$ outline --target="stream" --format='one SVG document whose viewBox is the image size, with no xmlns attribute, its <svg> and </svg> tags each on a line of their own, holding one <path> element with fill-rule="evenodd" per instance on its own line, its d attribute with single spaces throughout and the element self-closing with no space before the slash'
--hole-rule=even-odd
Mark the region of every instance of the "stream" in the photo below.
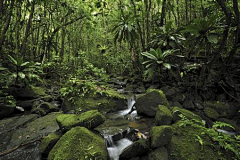
<svg viewBox="0 0 240 160">
<path fill-rule="evenodd" d="M 119 160 L 119 156 L 120 156 L 124 149 L 131 145 L 134 142 L 124 137 L 123 138 L 115 142 L 114 141 L 112 137 L 112 135 L 106 135 L 105 138 L 106 143 L 108 152 L 111 160 Z M 128 105 L 127 109 L 119 111 L 115 113 L 110 118 L 117 119 L 124 116 L 128 115 L 129 116 L 128 119 L 132 121 L 134 121 L 134 120 L 137 115 L 137 111 L 133 111 L 130 115 L 129 113 L 132 109 L 135 103 L 135 99 L 133 95 L 132 97 L 128 99 L 128 101 L 127 105 Z M 129 127 L 126 134 L 128 134 L 130 132 L 130 128 Z"/>
</svg>

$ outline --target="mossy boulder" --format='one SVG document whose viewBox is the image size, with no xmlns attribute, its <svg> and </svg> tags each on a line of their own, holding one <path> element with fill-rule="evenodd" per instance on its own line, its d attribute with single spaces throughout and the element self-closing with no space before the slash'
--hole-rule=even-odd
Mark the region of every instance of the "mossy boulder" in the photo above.
<svg viewBox="0 0 240 160">
<path fill-rule="evenodd" d="M 74 105 L 70 100 L 69 102 L 69 97 L 65 97 L 63 103 L 62 109 L 65 113 L 71 110 L 82 111 L 97 110 L 101 112 L 101 113 L 105 113 L 112 112 L 120 110 L 127 108 L 127 97 L 123 95 L 122 95 L 116 91 L 110 89 L 105 91 L 104 92 L 101 96 L 93 95 L 87 95 L 84 97 L 74 97 L 75 101 Z"/>
<path fill-rule="evenodd" d="M 156 125 L 167 125 L 171 124 L 172 120 L 173 116 L 172 118 L 172 114 L 171 112 L 166 106 L 160 105 L 158 106 L 158 110 L 156 114 L 155 119 Z"/>
<path fill-rule="evenodd" d="M 58 118 L 56 118 L 58 125 L 59 123 L 60 128 L 62 128 L 65 130 L 70 130 L 72 127 L 81 126 L 85 127 L 91 129 L 89 128 L 94 128 L 100 125 L 105 122 L 105 118 L 99 111 L 95 110 L 91 110 L 93 111 L 88 111 L 78 115 L 76 114 L 62 114 L 56 117 Z"/>
<path fill-rule="evenodd" d="M 205 115 L 209 118 L 216 121 L 219 117 L 220 116 L 218 112 L 214 109 L 212 108 L 206 107 L 204 110 Z"/>
<path fill-rule="evenodd" d="M 172 131 L 172 127 L 167 125 L 162 125 L 164 126 L 156 126 L 152 127 L 150 135 L 151 135 L 151 148 L 156 148 L 161 147 L 168 144 L 171 140 L 173 132 Z"/>
<path fill-rule="evenodd" d="M 205 106 L 207 107 L 205 108 L 211 108 L 218 112 L 219 116 L 222 117 L 226 118 L 227 117 L 231 117 L 235 116 L 235 115 L 240 108 L 240 105 L 239 107 L 235 107 L 230 105 L 227 103 L 216 101 L 212 102 L 208 101 L 210 102 L 206 102 Z"/>
<path fill-rule="evenodd" d="M 44 102 L 40 104 L 34 108 L 33 108 L 31 112 L 34 113 L 38 114 L 42 116 L 43 116 L 49 113 L 50 112 L 54 112 L 59 110 L 59 108 L 48 102 Z"/>
<path fill-rule="evenodd" d="M 179 120 L 181 120 L 181 119 L 180 115 L 182 115 L 189 119 L 195 119 L 199 121 L 203 120 L 201 118 L 201 117 L 190 111 L 185 109 L 182 109 L 178 107 L 174 107 L 172 110 L 173 117 L 173 121 L 175 122 Z"/>
<path fill-rule="evenodd" d="M 42 154 L 46 154 L 47 155 L 57 142 L 60 138 L 61 138 L 62 134 L 57 132 L 55 132 L 50 134 L 42 140 L 40 144 L 40 150 Z"/>
<path fill-rule="evenodd" d="M 150 150 L 150 144 L 147 140 L 143 139 L 141 139 L 137 141 L 132 144 L 123 150 L 122 154 L 120 155 L 120 159 L 125 159 L 127 160 L 134 157 L 140 157 L 146 155 Z"/>
<path fill-rule="evenodd" d="M 173 130 L 173 134 L 172 138 L 170 142 L 167 146 L 168 151 L 170 160 L 206 160 L 206 159 L 210 160 L 229 159 L 233 155 L 230 155 L 218 146 L 218 144 L 214 142 L 210 136 L 206 134 L 208 132 L 206 128 L 200 125 L 196 124 L 188 124 L 187 125 L 185 121 L 178 121 L 178 122 L 172 125 Z M 218 135 L 218 133 L 215 134 Z"/>
<path fill-rule="evenodd" d="M 96 134 L 83 127 L 75 127 L 63 135 L 50 152 L 48 158 L 48 160 L 85 160 L 96 159 L 107 160 L 108 156 L 107 150 L 105 146 L 105 142 L 103 138 Z"/>
<path fill-rule="evenodd" d="M 159 148 L 158 148 L 150 152 L 148 156 L 148 160 L 168 160 L 168 152 L 166 148 L 165 147 L 161 147 Z"/>
<path fill-rule="evenodd" d="M 14 96 L 17 99 L 33 99 L 41 97 L 46 95 L 46 89 L 41 87 L 29 86 L 30 87 L 20 88 L 9 88 L 8 93 L 9 91 L 9 94 Z"/>
<path fill-rule="evenodd" d="M 165 93 L 164 95 L 163 91 L 155 89 L 149 89 L 146 94 L 143 95 L 138 98 L 137 97 L 136 103 L 135 105 L 138 113 L 141 114 L 148 116 L 153 117 L 155 116 L 158 109 L 158 105 L 164 105 L 168 107 L 171 106 L 166 98 Z"/>
</svg>

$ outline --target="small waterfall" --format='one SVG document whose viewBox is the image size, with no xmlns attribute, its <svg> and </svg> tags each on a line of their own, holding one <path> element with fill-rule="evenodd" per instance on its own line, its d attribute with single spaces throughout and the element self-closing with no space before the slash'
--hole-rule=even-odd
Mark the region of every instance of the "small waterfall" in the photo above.
<svg viewBox="0 0 240 160">
<path fill-rule="evenodd" d="M 133 105 L 134 107 L 135 101 L 134 96 L 133 96 L 129 99 L 128 100 L 128 105 L 127 109 L 120 111 L 117 113 L 117 117 L 124 116 L 128 114 L 132 109 Z"/>
<path fill-rule="evenodd" d="M 122 153 L 124 149 L 133 143 L 133 142 L 126 138 L 124 138 L 120 140 L 115 144 L 112 144 L 114 145 L 108 147 L 107 149 L 109 154 L 110 159 L 113 160 L 119 160 L 119 157 L 121 153 Z"/>
</svg>

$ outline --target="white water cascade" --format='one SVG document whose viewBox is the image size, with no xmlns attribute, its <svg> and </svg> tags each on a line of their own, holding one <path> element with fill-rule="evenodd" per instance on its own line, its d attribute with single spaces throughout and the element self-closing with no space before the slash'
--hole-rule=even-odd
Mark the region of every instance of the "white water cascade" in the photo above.
<svg viewBox="0 0 240 160">
<path fill-rule="evenodd" d="M 128 98 L 128 102 L 127 109 L 123 110 L 120 111 L 116 113 L 114 117 L 116 118 L 127 115 L 131 111 L 133 106 L 134 106 L 135 102 L 134 96 L 132 97 L 129 99 Z M 135 112 L 134 110 L 130 115 L 131 119 L 134 118 L 137 114 L 136 110 Z"/>
<path fill-rule="evenodd" d="M 108 138 L 110 137 L 108 137 L 107 141 L 110 140 L 110 142 L 106 142 L 109 144 L 107 145 L 110 145 L 107 149 L 109 154 L 110 159 L 113 160 L 119 160 L 119 157 L 123 150 L 127 147 L 133 143 L 133 142 L 126 138 L 124 138 L 116 142 L 116 144 L 112 143 L 112 145 L 111 142 L 114 142 Z"/>
</svg>

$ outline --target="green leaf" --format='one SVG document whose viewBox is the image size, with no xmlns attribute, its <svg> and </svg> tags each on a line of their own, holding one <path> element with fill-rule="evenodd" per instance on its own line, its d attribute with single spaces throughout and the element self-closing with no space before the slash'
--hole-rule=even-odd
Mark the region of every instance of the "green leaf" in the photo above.
<svg viewBox="0 0 240 160">
<path fill-rule="evenodd" d="M 171 65 L 168 63 L 163 63 L 163 66 L 167 68 L 167 69 L 171 69 Z"/>
<path fill-rule="evenodd" d="M 218 42 L 218 36 L 215 34 L 211 34 L 207 36 L 207 38 L 210 43 L 217 44 Z"/>
<path fill-rule="evenodd" d="M 25 62 L 20 65 L 22 67 L 26 66 L 31 62 Z"/>
<path fill-rule="evenodd" d="M 15 59 L 10 55 L 8 55 L 8 57 L 9 61 L 15 65 L 17 65 L 18 64 L 16 59 Z"/>
<path fill-rule="evenodd" d="M 4 71 L 8 69 L 0 66 L 0 71 Z"/>
<path fill-rule="evenodd" d="M 24 79 L 26 76 L 23 72 L 19 72 L 18 75 L 21 79 Z"/>
</svg>

